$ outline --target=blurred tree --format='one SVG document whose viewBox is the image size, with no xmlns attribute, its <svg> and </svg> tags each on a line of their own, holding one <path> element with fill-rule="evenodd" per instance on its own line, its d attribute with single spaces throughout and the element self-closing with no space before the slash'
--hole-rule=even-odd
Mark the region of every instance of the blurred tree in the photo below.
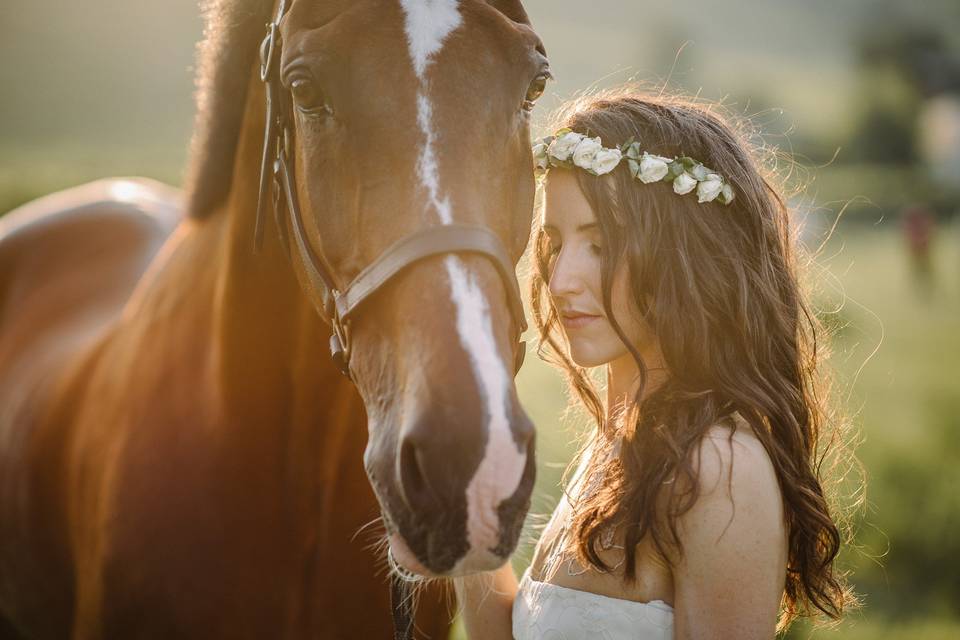
<svg viewBox="0 0 960 640">
<path fill-rule="evenodd" d="M 951 45 L 943 31 L 946 27 L 934 22 L 919 23 L 905 15 L 896 4 L 883 1 L 866 14 L 854 36 L 858 75 L 860 79 L 858 124 L 850 141 L 851 159 L 873 163 L 906 165 L 915 163 L 918 159 L 917 118 L 924 102 L 932 96 L 960 89 L 960 54 Z"/>
</svg>

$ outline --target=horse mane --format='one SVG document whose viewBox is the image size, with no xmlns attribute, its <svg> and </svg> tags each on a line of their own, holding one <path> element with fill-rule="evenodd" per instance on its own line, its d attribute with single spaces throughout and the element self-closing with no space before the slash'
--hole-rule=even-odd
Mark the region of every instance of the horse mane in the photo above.
<svg viewBox="0 0 960 640">
<path fill-rule="evenodd" d="M 203 39 L 198 47 L 198 70 L 196 78 L 196 110 L 189 165 L 185 182 L 187 210 L 191 217 L 201 218 L 206 216 L 225 200 L 231 189 L 234 164 L 244 113 L 251 70 L 274 5 L 273 0 L 205 0 L 201 5 L 205 23 Z"/>
</svg>

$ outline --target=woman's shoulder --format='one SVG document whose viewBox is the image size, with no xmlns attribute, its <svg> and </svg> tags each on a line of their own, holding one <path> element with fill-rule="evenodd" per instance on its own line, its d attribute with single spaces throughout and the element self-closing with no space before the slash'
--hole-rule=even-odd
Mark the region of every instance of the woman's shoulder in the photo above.
<svg viewBox="0 0 960 640">
<path fill-rule="evenodd" d="M 748 422 L 735 413 L 731 418 L 717 423 L 707 429 L 698 444 L 691 451 L 690 465 L 700 478 L 699 485 L 700 490 L 714 490 L 719 481 L 745 483 L 750 487 L 755 486 L 757 481 L 766 486 L 778 487 L 776 470 L 768 452 Z"/>
<path fill-rule="evenodd" d="M 729 613 L 732 593 L 737 606 L 755 610 L 771 608 L 774 612 L 782 593 L 788 559 L 788 527 L 784 517 L 784 505 L 774 466 L 761 441 L 752 431 L 739 425 L 719 424 L 708 429 L 691 453 L 690 462 L 697 486 L 696 497 L 691 506 L 677 517 L 677 539 L 682 551 L 671 559 L 677 601 L 696 602 L 701 609 L 713 610 L 703 614 L 712 617 Z"/>
<path fill-rule="evenodd" d="M 763 444 L 746 421 L 737 416 L 709 427 L 696 446 L 691 448 L 688 457 L 688 473 L 677 473 L 678 487 L 684 494 L 694 488 L 697 498 L 683 518 L 688 524 L 710 528 L 717 524 L 714 520 L 745 516 L 767 523 L 772 529 L 779 529 L 783 520 L 783 499 L 775 466 Z"/>
</svg>

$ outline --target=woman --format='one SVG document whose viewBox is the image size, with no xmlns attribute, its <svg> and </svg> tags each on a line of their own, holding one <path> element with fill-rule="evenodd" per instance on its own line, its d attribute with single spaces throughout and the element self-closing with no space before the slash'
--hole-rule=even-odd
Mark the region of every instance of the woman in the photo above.
<svg viewBox="0 0 960 640">
<path fill-rule="evenodd" d="M 461 580 L 457 586 L 470 638 L 678 638 L 771 638 L 799 615 L 820 613 L 836 620 L 854 599 L 834 565 L 842 534 L 826 499 L 822 441 L 843 442 L 821 392 L 817 324 L 801 293 L 785 200 L 761 171 L 753 150 L 734 129 L 702 104 L 645 94 L 628 86 L 579 99 L 561 109 L 558 132 L 533 147 L 538 170 L 544 174 L 545 205 L 535 244 L 534 315 L 547 356 L 567 373 L 572 389 L 597 422 L 563 498 L 537 545 L 532 564 L 518 584 L 509 565 L 495 573 Z M 585 370 L 604 366 L 607 387 L 603 401 Z"/>
</svg>

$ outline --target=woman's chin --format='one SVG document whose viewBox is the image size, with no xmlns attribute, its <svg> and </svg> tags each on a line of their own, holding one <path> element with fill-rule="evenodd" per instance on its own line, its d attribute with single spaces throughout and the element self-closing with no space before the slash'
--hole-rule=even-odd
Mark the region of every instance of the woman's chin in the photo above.
<svg viewBox="0 0 960 640">
<path fill-rule="evenodd" d="M 570 349 L 570 358 L 578 367 L 585 368 L 592 368 L 606 364 L 609 361 L 600 357 L 591 350 L 587 349 Z"/>
</svg>

